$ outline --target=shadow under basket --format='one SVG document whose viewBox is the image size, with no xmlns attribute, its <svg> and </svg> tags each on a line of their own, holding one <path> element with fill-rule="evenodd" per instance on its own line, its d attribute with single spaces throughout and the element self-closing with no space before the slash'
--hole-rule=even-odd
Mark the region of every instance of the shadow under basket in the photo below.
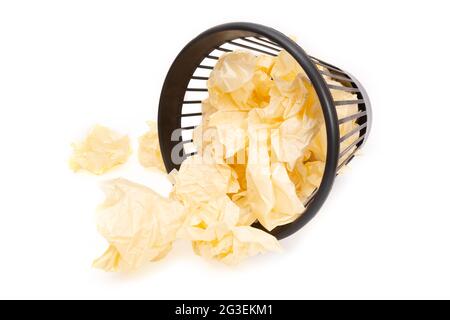
<svg viewBox="0 0 450 320">
<path fill-rule="evenodd" d="M 306 73 L 315 89 L 322 109 L 326 128 L 327 146 L 326 163 L 321 183 L 306 204 L 306 209 L 298 219 L 291 223 L 273 229 L 270 233 L 279 239 L 285 238 L 299 230 L 316 214 L 328 196 L 338 171 L 352 160 L 356 152 L 362 147 L 368 136 L 372 117 L 369 99 L 363 87 L 350 73 L 314 57 L 310 56 L 296 43 L 288 37 L 274 29 L 261 25 L 250 23 L 230 23 L 217 26 L 204 32 L 188 43 L 175 59 L 167 75 L 161 93 L 158 115 L 158 123 L 159 141 L 163 159 L 168 172 L 179 168 L 181 161 L 196 152 L 195 147 L 192 142 L 192 130 L 201 123 L 201 102 L 208 96 L 207 83 L 209 75 L 220 56 L 225 53 L 240 50 L 275 56 L 282 50 L 287 51 L 300 65 Z M 334 101 L 330 89 L 351 92 L 357 96 L 357 100 L 345 101 Z M 340 119 L 337 115 L 337 108 L 348 105 L 358 105 L 358 112 Z M 355 121 L 358 126 L 350 133 L 340 136 L 339 126 L 348 121 Z M 359 136 L 351 145 L 341 149 L 340 144 L 359 132 Z M 173 160 L 172 152 L 179 154 L 178 161 Z M 327 82 L 327 78 L 334 80 L 333 84 Z M 264 229 L 260 224 L 254 224 L 259 228 Z M 336 80 L 341 85 L 336 85 Z"/>
</svg>

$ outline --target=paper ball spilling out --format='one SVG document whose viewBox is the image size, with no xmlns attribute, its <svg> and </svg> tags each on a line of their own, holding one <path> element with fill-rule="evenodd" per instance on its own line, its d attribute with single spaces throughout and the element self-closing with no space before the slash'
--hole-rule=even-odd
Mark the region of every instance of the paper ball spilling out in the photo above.
<svg viewBox="0 0 450 320">
<path fill-rule="evenodd" d="M 172 171 L 168 176 L 174 187 L 168 198 L 163 197 L 146 187 L 123 179 L 117 179 L 104 183 L 106 199 L 97 212 L 98 231 L 111 244 L 106 252 L 94 262 L 94 266 L 109 271 L 128 271 L 137 269 L 148 261 L 156 261 L 166 256 L 175 240 L 184 239 L 192 242 L 194 253 L 229 264 L 236 264 L 248 257 L 267 251 L 280 251 L 280 245 L 276 238 L 264 231 L 253 227 L 253 223 L 258 222 L 269 231 L 293 221 L 303 213 L 306 203 L 321 182 L 326 160 L 326 130 L 319 101 L 312 85 L 299 64 L 287 52 L 282 51 L 275 57 L 239 51 L 225 54 L 219 59 L 208 80 L 208 98 L 202 102 L 202 123 L 194 130 L 193 140 L 198 152 L 183 161 L 179 170 Z M 89 163 L 80 167 L 100 174 L 120 162 L 103 160 L 111 155 L 124 153 L 124 145 L 108 143 L 109 148 L 97 147 L 103 143 L 97 142 L 92 146 L 91 141 L 103 141 L 104 137 L 96 137 L 91 134 L 83 145 L 89 153 L 74 152 L 78 163 Z M 150 131 L 140 139 L 139 160 L 143 166 L 164 169 L 157 139 L 156 126 L 149 123 Z M 357 100 L 353 93 L 331 90 L 334 100 Z M 337 115 L 341 118 L 357 112 L 357 104 L 339 107 Z M 358 126 L 353 120 L 340 125 L 341 137 Z M 351 145 L 358 137 L 357 131 L 341 148 Z M 89 151 L 99 155 L 91 158 Z M 97 157 L 102 160 L 95 164 Z"/>
</svg>

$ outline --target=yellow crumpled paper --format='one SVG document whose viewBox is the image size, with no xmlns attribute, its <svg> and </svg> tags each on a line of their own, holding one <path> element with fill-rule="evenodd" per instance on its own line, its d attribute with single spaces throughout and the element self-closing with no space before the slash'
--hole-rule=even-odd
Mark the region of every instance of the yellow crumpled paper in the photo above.
<svg viewBox="0 0 450 320">
<path fill-rule="evenodd" d="M 223 110 L 225 111 L 217 111 L 211 115 L 210 115 L 208 123 L 209 127 L 217 128 L 217 137 L 224 150 L 224 157 L 227 158 L 231 157 L 241 150 L 244 149 L 247 144 L 247 112 L 235 111 Z"/>
<path fill-rule="evenodd" d="M 222 55 L 216 65 L 208 80 L 209 95 L 206 106 L 218 110 L 235 110 L 248 111 L 254 108 L 258 108 L 268 103 L 270 90 L 274 84 L 269 73 L 275 60 L 271 57 L 265 56 L 258 56 L 244 52 L 236 51 Z"/>
<path fill-rule="evenodd" d="M 254 221 L 245 206 L 241 207 L 232 201 L 229 195 L 237 193 L 240 188 L 236 173 L 231 167 L 224 163 L 214 164 L 205 164 L 197 154 L 185 160 L 181 165 L 180 170 L 171 172 L 170 177 L 174 185 L 171 197 L 183 203 L 188 213 L 185 226 L 180 231 L 184 238 L 192 241 L 194 252 L 205 257 L 218 260 L 228 264 L 235 264 L 248 257 L 267 251 L 279 251 L 280 247 L 275 237 L 262 231 L 249 226 Z"/>
<path fill-rule="evenodd" d="M 306 149 L 311 142 L 312 139 L 316 133 L 318 128 L 315 120 L 307 117 L 301 118 L 296 116 L 283 121 L 278 130 L 273 131 L 271 137 L 272 147 L 278 161 L 286 163 L 287 167 L 291 172 L 294 167 L 297 159 L 302 158 Z"/>
<path fill-rule="evenodd" d="M 141 136 L 139 140 L 138 158 L 141 165 L 147 168 L 155 168 L 161 171 L 165 172 L 165 166 L 162 157 L 159 145 L 158 135 L 157 128 L 157 124 L 152 121 L 148 121 L 147 124 L 149 128 L 148 132 Z"/>
<path fill-rule="evenodd" d="M 306 77 L 306 74 L 296 60 L 286 51 L 282 50 L 275 59 L 276 61 L 273 66 L 271 71 L 271 75 L 275 80 L 287 82 L 291 82 L 300 75 Z"/>
<path fill-rule="evenodd" d="M 199 155 L 195 155 L 183 161 L 179 170 L 175 170 L 170 173 L 170 178 L 173 184 L 172 196 L 176 197 L 178 200 L 187 205 L 194 203 L 207 202 L 211 199 L 231 193 L 236 193 L 240 189 L 236 174 L 227 164 L 204 163 Z"/>
<path fill-rule="evenodd" d="M 221 57 L 214 67 L 214 72 L 211 73 L 208 82 L 208 87 L 214 87 L 225 93 L 233 92 L 245 86 L 253 77 L 257 59 L 255 55 L 247 54 L 242 54 L 242 52 L 232 52 Z"/>
<path fill-rule="evenodd" d="M 97 227 L 99 232 L 109 243 L 109 247 L 103 255 L 94 261 L 93 266 L 108 271 L 133 271 L 149 261 L 156 261 L 166 256 L 170 249 L 179 229 L 183 225 L 185 216 L 184 207 L 178 202 L 164 198 L 145 186 L 122 179 L 117 179 L 103 183 L 103 187 L 106 197 L 102 205 L 97 210 Z"/>
<path fill-rule="evenodd" d="M 111 245 L 103 256 L 95 261 L 94 266 L 110 271 L 123 271 L 135 269 L 147 261 L 155 261 L 165 256 L 170 250 L 173 240 L 180 239 L 191 241 L 194 252 L 201 256 L 228 264 L 236 264 L 248 257 L 267 251 L 280 251 L 280 245 L 276 238 L 264 231 L 255 228 L 251 225 L 258 220 L 268 231 L 294 221 L 305 211 L 305 204 L 320 185 L 325 167 L 327 146 L 325 125 L 319 101 L 313 86 L 300 66 L 287 52 L 282 51 L 275 57 L 264 55 L 256 56 L 248 52 L 235 51 L 221 56 L 207 82 L 209 97 L 202 102 L 202 123 L 193 131 L 193 141 L 199 154 L 187 158 L 181 165 L 180 169 L 172 171 L 168 176 L 174 186 L 168 199 L 160 196 L 146 187 L 121 179 L 109 182 L 105 185 L 107 198 L 99 210 L 98 229 Z M 155 124 L 150 126 L 150 132 L 141 137 L 140 160 L 144 166 L 161 164 Z M 356 96 L 348 92 L 331 90 L 334 100 L 356 100 Z M 338 107 L 339 118 L 355 113 L 357 105 Z M 340 125 L 341 136 L 355 129 L 357 125 L 354 120 Z M 341 150 L 357 139 L 356 135 L 341 145 Z M 330 84 L 340 84 L 327 79 Z"/>
<path fill-rule="evenodd" d="M 241 209 L 227 196 L 213 198 L 209 201 L 198 204 L 190 208 L 190 214 L 187 225 L 184 229 L 184 237 L 192 242 L 193 248 L 195 253 L 204 257 L 218 260 L 227 264 L 236 264 L 247 258 L 266 251 L 280 251 L 281 248 L 276 238 L 265 232 L 247 225 L 240 225 Z"/>
<path fill-rule="evenodd" d="M 233 166 L 246 173 L 237 177 L 243 187 L 238 198 L 241 205 L 245 205 L 265 228 L 271 230 L 277 226 L 292 222 L 305 210 L 302 203 L 307 201 L 310 196 L 320 185 L 326 159 L 326 130 L 319 101 L 314 89 L 302 68 L 286 51 L 281 51 L 277 57 L 262 56 L 255 57 L 252 53 L 236 51 L 222 56 L 212 72 L 208 83 L 209 97 L 204 104 L 204 115 L 202 125 L 195 134 L 194 142 L 201 140 L 201 133 L 213 129 L 221 144 L 209 143 L 205 149 L 199 147 L 199 154 L 206 150 L 218 161 L 228 161 L 236 152 L 245 150 L 248 161 L 246 167 L 238 164 Z M 274 189 L 274 179 L 272 166 L 276 164 L 278 173 L 285 173 L 283 181 L 284 194 L 290 195 L 287 207 L 291 210 L 277 210 L 277 201 Z M 338 90 L 331 90 L 334 100 L 355 100 L 356 96 L 351 93 Z M 357 112 L 357 106 L 343 106 L 338 108 L 338 118 Z M 341 137 L 356 127 L 354 120 L 340 125 Z M 341 144 L 341 151 L 357 138 L 356 133 L 352 138 Z M 246 98 L 239 101 L 230 97 L 229 92 L 239 92 L 239 96 Z M 265 133 L 270 132 L 270 136 L 262 139 L 255 132 L 262 129 Z M 328 78 L 330 84 L 341 85 Z M 292 197 L 292 190 L 296 191 L 297 197 Z M 253 68 L 253 78 L 249 70 Z M 222 128 L 219 135 L 217 128 Z M 226 79 L 221 83 L 218 79 Z M 255 79 L 265 79 L 256 82 Z"/>
<path fill-rule="evenodd" d="M 205 240 L 193 241 L 193 248 L 195 253 L 206 258 L 215 259 L 229 265 L 235 265 L 241 262 L 245 259 L 267 251 L 277 252 L 281 252 L 281 247 L 276 238 L 261 230 L 247 226 L 239 226 L 230 228 L 224 228 L 223 233 L 216 232 L 216 238 L 212 240 Z"/>
<path fill-rule="evenodd" d="M 267 142 L 268 138 L 265 130 L 250 130 L 249 156 L 246 174 L 247 187 L 246 194 L 250 208 L 259 221 L 267 230 L 271 230 L 278 226 L 286 224 L 297 219 L 304 210 L 303 205 L 296 195 L 295 185 L 289 178 L 286 168 L 282 163 L 270 161 L 268 146 Z"/>
<path fill-rule="evenodd" d="M 83 141 L 72 144 L 73 152 L 72 156 L 69 162 L 70 167 L 75 171 L 82 169 L 86 170 L 96 175 L 100 175 L 117 166 L 126 162 L 131 153 L 130 141 L 128 136 L 120 134 L 106 127 L 99 125 L 95 125 L 90 131 Z"/>
</svg>

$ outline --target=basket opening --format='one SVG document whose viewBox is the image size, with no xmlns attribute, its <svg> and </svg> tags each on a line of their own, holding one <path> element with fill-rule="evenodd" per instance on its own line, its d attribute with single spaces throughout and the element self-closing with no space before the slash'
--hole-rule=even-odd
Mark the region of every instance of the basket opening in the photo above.
<svg viewBox="0 0 450 320">
<path fill-rule="evenodd" d="M 277 56 L 281 51 L 285 51 L 300 64 L 310 82 L 318 100 L 324 121 L 323 131 L 325 147 L 325 160 L 320 184 L 310 192 L 309 198 L 303 200 L 308 209 L 296 221 L 276 228 L 270 232 L 279 238 L 284 238 L 299 229 L 311 219 L 326 199 L 336 175 L 353 157 L 364 141 L 368 130 L 368 116 L 365 93 L 361 91 L 359 83 L 349 74 L 334 66 L 316 58 L 308 56 L 301 48 L 290 39 L 273 29 L 253 24 L 238 23 L 225 25 L 208 30 L 189 43 L 178 56 L 170 69 L 162 91 L 158 119 L 160 144 L 165 164 L 168 171 L 179 167 L 182 160 L 197 153 L 196 146 L 192 143 L 194 130 L 202 121 L 202 103 L 208 96 L 207 81 L 218 60 L 225 54 L 237 51 L 250 52 L 255 55 Z M 179 163 L 173 161 L 171 155 L 174 148 L 181 140 L 182 148 L 178 149 Z M 173 131 L 178 131 L 174 139 Z"/>
</svg>

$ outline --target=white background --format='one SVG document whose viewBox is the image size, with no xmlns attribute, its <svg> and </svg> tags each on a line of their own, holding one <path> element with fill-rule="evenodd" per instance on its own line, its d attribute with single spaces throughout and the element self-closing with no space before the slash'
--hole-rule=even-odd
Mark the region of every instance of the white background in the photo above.
<svg viewBox="0 0 450 320">
<path fill-rule="evenodd" d="M 268 298 L 450 298 L 450 272 L 449 145 L 450 89 L 449 9 L 446 1 L 216 1 L 0 1 L 0 298 Z M 134 157 L 122 168 L 100 178 L 71 172 L 67 165 L 71 142 L 82 137 L 92 124 L 101 123 L 129 134 L 134 140 L 146 130 L 145 120 L 156 119 L 160 91 L 166 72 L 177 53 L 189 40 L 207 28 L 231 21 L 249 21 L 269 25 L 289 35 L 296 35 L 301 46 L 310 53 L 351 72 L 365 85 L 373 104 L 374 126 L 362 156 L 354 160 L 346 174 L 338 178 L 330 197 L 315 219 L 295 235 L 283 241 L 284 253 L 262 255 L 233 268 L 206 261 L 192 253 L 188 244 L 178 242 L 168 258 L 131 275 L 109 274 L 91 268 L 91 261 L 103 252 L 107 244 L 96 232 L 94 210 L 104 197 L 97 186 L 100 180 L 121 176 L 152 186 L 165 193 L 170 186 L 164 177 L 141 168 Z"/>
</svg>

